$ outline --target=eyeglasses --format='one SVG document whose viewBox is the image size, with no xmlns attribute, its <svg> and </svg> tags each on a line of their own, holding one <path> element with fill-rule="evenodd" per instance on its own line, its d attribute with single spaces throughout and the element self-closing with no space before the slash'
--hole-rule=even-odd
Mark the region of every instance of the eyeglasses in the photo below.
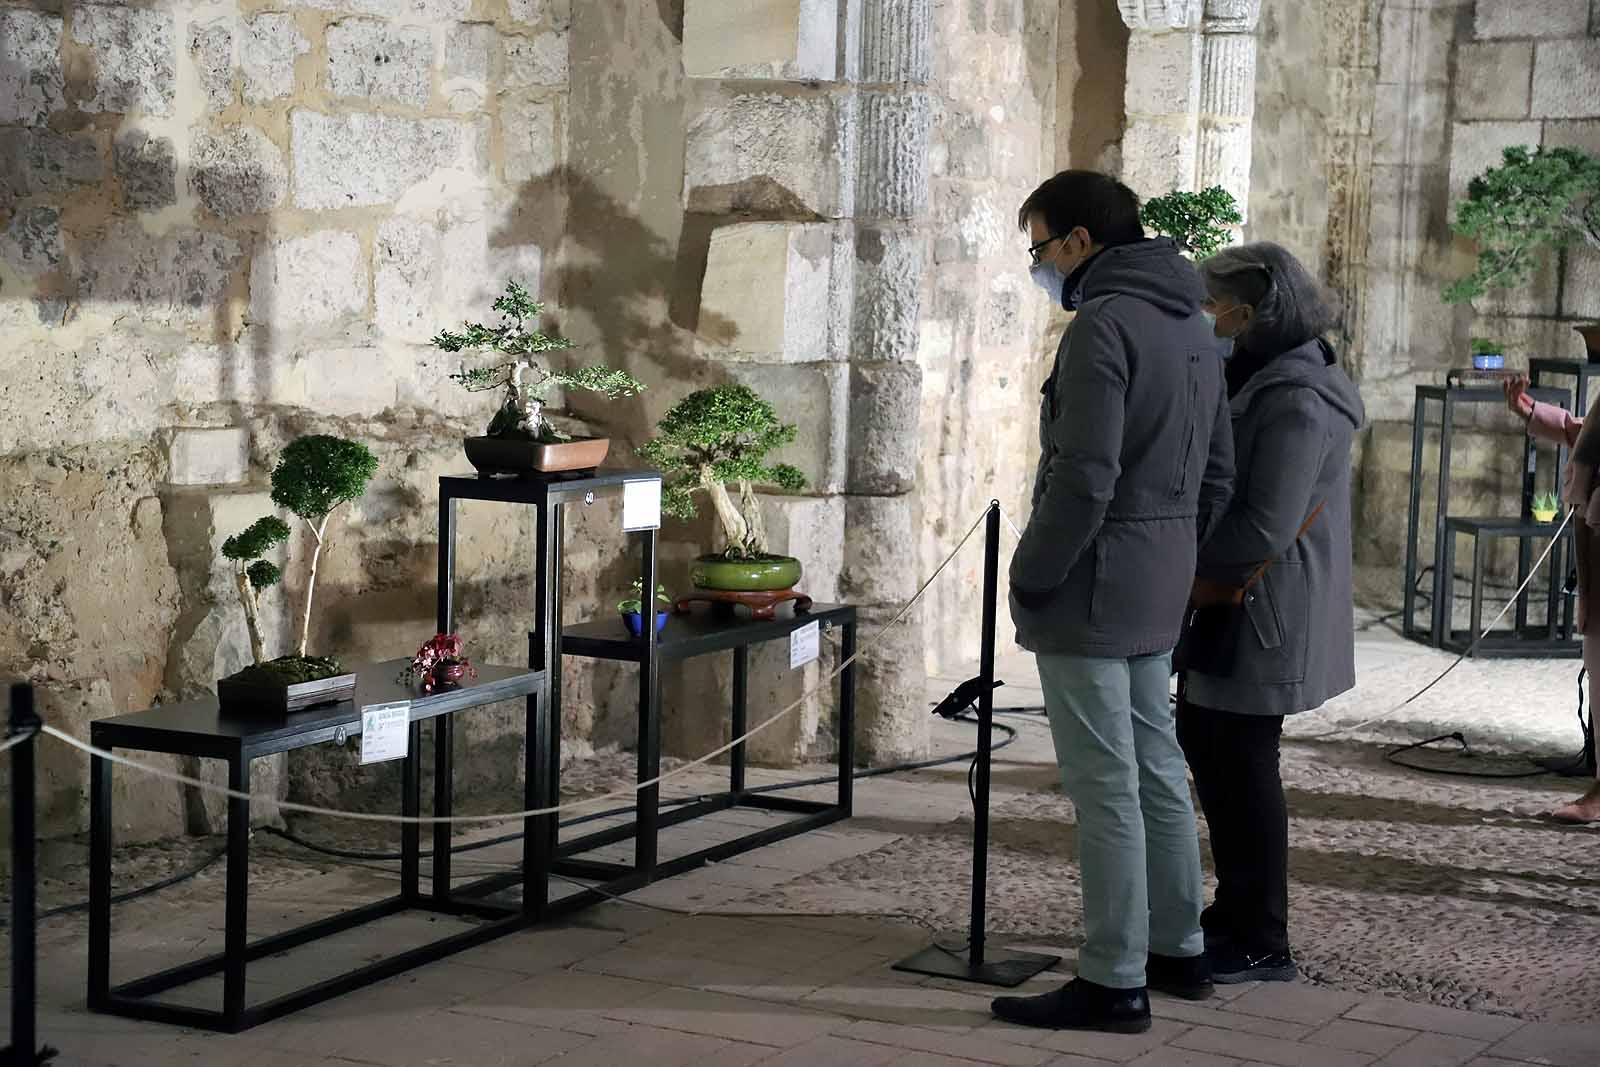
<svg viewBox="0 0 1600 1067">
<path fill-rule="evenodd" d="M 1062 235 L 1052 235 L 1039 242 L 1033 244 L 1028 247 L 1028 253 L 1033 264 L 1036 265 L 1041 262 L 1041 253 L 1043 249 L 1053 242 L 1062 239 Z"/>
</svg>

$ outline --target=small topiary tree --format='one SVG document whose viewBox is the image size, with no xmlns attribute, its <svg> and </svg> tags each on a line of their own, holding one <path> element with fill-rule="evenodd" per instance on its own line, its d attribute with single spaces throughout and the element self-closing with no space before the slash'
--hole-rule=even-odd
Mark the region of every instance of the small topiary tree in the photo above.
<svg viewBox="0 0 1600 1067">
<path fill-rule="evenodd" d="M 257 520 L 244 530 L 226 539 L 222 547 L 222 556 L 234 563 L 235 582 L 245 614 L 253 660 L 257 666 L 265 662 L 265 646 L 260 624 L 259 609 L 260 592 L 282 580 L 282 572 L 275 564 L 261 558 L 268 550 L 288 539 L 290 532 L 288 525 L 276 516 L 266 516 Z"/>
<path fill-rule="evenodd" d="M 486 436 L 552 443 L 568 440 L 543 413 L 551 390 L 558 387 L 596 392 L 613 399 L 639 394 L 645 387 L 626 372 L 597 365 L 568 372 L 551 372 L 533 357 L 573 347 L 570 340 L 541 332 L 534 326 L 545 306 L 533 300 L 525 288 L 511 280 L 504 294 L 493 301 L 492 307 L 504 317 L 498 326 L 466 322 L 461 333 L 442 331 L 432 339 L 433 345 L 448 353 L 484 348 L 513 358 L 492 366 L 453 373 L 448 376 L 470 392 L 504 390 L 506 395 L 486 431 Z"/>
<path fill-rule="evenodd" d="M 1141 221 L 1146 228 L 1158 234 L 1172 238 L 1182 250 L 1197 258 L 1208 257 L 1230 242 L 1232 235 L 1229 226 L 1241 224 L 1242 218 L 1235 198 L 1221 186 L 1213 186 L 1198 192 L 1177 191 L 1145 201 L 1141 209 Z"/>
<path fill-rule="evenodd" d="M 771 556 L 755 487 L 768 484 L 791 493 L 805 488 L 806 480 L 799 470 L 788 464 L 769 465 L 764 461 L 770 452 L 794 440 L 797 432 L 795 425 L 780 423 L 773 407 L 745 385 L 729 384 L 694 392 L 672 408 L 658 423 L 658 436 L 637 451 L 664 473 L 662 510 L 681 519 L 693 519 L 697 513 L 693 494 L 701 490 L 710 497 L 728 543 L 724 555 L 730 559 L 759 559 Z M 729 482 L 738 486 L 739 502 L 737 506 L 727 490 Z"/>
<path fill-rule="evenodd" d="M 1475 271 L 1444 289 L 1444 300 L 1459 304 L 1486 295 L 1490 290 L 1523 284 L 1533 276 L 1541 252 L 1583 242 L 1600 251 L 1600 160 L 1574 147 L 1504 148 L 1502 164 L 1469 181 L 1467 198 L 1458 205 L 1452 231 L 1479 244 Z"/>
<path fill-rule="evenodd" d="M 315 582 L 321 554 L 327 542 L 327 527 L 333 512 L 341 505 L 360 497 L 377 468 L 377 458 L 361 443 L 329 435 L 308 435 L 289 442 L 271 476 L 271 500 L 305 522 L 315 541 L 307 577 L 304 610 L 296 655 L 306 657 Z"/>
</svg>

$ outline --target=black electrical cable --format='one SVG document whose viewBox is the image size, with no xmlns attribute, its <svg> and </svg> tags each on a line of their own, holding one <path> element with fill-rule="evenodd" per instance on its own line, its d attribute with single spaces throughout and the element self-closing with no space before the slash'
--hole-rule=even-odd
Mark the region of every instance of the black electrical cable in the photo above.
<svg viewBox="0 0 1600 1067">
<path fill-rule="evenodd" d="M 111 896 L 111 903 L 115 905 L 132 901 L 144 897 L 189 880 L 199 875 L 225 857 L 227 850 L 219 850 L 196 866 L 145 886 Z M 45 910 L 36 915 L 36 921 L 42 921 L 63 915 L 87 910 L 91 903 L 85 900 Z M 9 919 L 0 916 L 0 929 L 9 926 Z"/>
<path fill-rule="evenodd" d="M 1463 754 L 1469 757 L 1474 755 L 1463 733 L 1456 731 L 1451 733 L 1397 747 L 1385 753 L 1385 760 L 1394 765 L 1418 772 L 1445 776 L 1486 779 L 1526 779 L 1555 773 L 1553 768 L 1541 768 L 1537 770 L 1505 773 L 1468 771 L 1443 768 L 1431 768 L 1395 758 L 1406 752 L 1423 748 L 1441 741 L 1452 740 L 1461 745 Z M 1587 757 L 1589 729 L 1584 716 L 1584 695 L 1583 684 L 1587 669 L 1581 667 L 1577 682 L 1578 698 L 1577 713 L 1580 730 L 1585 739 L 1585 746 L 1572 761 L 1574 765 L 1583 763 Z"/>
</svg>

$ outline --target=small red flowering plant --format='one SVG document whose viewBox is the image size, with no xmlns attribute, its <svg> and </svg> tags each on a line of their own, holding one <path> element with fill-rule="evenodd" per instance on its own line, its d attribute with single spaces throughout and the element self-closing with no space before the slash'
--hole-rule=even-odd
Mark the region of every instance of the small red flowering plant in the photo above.
<svg viewBox="0 0 1600 1067">
<path fill-rule="evenodd" d="M 462 676 L 477 677 L 476 670 L 463 652 L 463 643 L 458 634 L 436 634 L 421 646 L 412 661 L 401 674 L 399 680 L 403 684 L 420 684 L 423 692 L 427 693 L 456 684 Z"/>
</svg>

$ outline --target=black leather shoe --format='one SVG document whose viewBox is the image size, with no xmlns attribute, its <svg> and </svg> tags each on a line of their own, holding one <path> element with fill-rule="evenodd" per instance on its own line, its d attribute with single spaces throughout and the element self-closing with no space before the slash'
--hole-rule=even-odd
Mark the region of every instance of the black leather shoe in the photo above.
<svg viewBox="0 0 1600 1067">
<path fill-rule="evenodd" d="M 995 999 L 991 1006 L 993 1014 L 1000 1019 L 1020 1025 L 1052 1029 L 1091 1030 L 1127 1034 L 1147 1032 L 1151 1026 L 1149 999 L 1145 988 L 1117 989 L 1101 986 L 1081 978 L 1075 979 L 1051 993 L 1030 997 L 1004 997 Z"/>
<path fill-rule="evenodd" d="M 1212 955 L 1213 980 L 1219 984 L 1236 984 L 1255 981 L 1280 982 L 1293 982 L 1298 976 L 1298 969 L 1290 952 L 1259 953 L 1246 951 L 1235 946 L 1226 946 Z"/>
<path fill-rule="evenodd" d="M 1188 957 L 1180 957 L 1149 953 L 1146 966 L 1147 988 L 1187 1000 L 1200 1001 L 1210 998 L 1214 992 L 1211 964 L 1206 953 Z"/>
</svg>

